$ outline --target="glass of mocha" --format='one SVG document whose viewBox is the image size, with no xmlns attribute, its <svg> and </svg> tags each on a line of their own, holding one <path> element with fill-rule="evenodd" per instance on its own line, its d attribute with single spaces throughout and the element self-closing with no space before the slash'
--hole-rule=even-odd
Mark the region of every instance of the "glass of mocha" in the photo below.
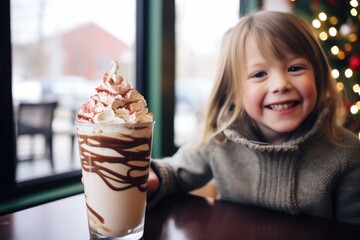
<svg viewBox="0 0 360 240">
<path fill-rule="evenodd" d="M 120 76 L 117 76 L 118 63 L 114 61 L 111 71 L 104 74 L 101 85 L 95 89 L 95 93 L 80 107 L 75 123 L 79 147 L 79 152 L 82 169 L 82 179 L 86 204 L 89 229 L 91 239 L 140 239 L 143 235 L 146 201 L 147 184 L 151 154 L 154 122 L 152 114 L 148 111 L 144 97 Z"/>
</svg>

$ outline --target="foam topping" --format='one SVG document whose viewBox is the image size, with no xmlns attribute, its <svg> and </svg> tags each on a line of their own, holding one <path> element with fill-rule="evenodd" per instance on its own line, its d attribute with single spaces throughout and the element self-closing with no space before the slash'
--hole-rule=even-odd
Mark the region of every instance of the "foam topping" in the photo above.
<svg viewBox="0 0 360 240">
<path fill-rule="evenodd" d="M 90 97 L 90 99 L 81 106 L 76 117 L 76 120 L 82 122 L 99 123 L 103 122 L 124 123 L 130 123 L 149 122 L 153 121 L 153 115 L 148 110 L 146 101 L 143 96 L 126 81 L 122 77 L 117 75 L 119 67 L 118 63 L 115 60 L 112 64 L 111 70 L 103 75 L 102 82 L 100 86 L 95 89 L 96 90 L 95 94 Z"/>
</svg>

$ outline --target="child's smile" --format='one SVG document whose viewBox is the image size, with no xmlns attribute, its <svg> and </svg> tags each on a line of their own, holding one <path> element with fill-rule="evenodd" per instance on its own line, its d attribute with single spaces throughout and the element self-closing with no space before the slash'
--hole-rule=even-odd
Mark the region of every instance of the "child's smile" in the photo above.
<svg viewBox="0 0 360 240">
<path fill-rule="evenodd" d="M 292 110 L 299 104 L 299 101 L 285 101 L 287 102 L 279 103 L 275 103 L 267 105 L 265 107 L 275 111 L 282 112 L 284 112 Z"/>
</svg>

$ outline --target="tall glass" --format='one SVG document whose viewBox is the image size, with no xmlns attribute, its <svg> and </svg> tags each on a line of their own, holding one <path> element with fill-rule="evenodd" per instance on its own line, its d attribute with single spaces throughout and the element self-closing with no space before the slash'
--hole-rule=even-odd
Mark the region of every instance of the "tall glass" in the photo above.
<svg viewBox="0 0 360 240">
<path fill-rule="evenodd" d="M 147 183 L 152 145 L 152 139 L 154 122 L 129 124 L 89 123 L 76 122 L 77 134 L 79 145 L 80 155 L 80 159 L 82 167 L 82 181 L 84 185 L 84 191 L 86 203 L 90 237 L 92 239 L 140 239 L 143 235 L 143 228 L 145 215 Z"/>
</svg>

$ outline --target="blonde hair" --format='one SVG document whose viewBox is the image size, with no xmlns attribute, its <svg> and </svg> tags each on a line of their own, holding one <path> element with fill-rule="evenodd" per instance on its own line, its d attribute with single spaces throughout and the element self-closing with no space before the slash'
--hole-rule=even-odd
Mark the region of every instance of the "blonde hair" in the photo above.
<svg viewBox="0 0 360 240">
<path fill-rule="evenodd" d="M 270 11 L 262 11 L 241 18 L 237 25 L 228 31 L 224 37 L 222 49 L 219 60 L 219 64 L 214 85 L 205 114 L 204 129 L 200 145 L 211 140 L 216 140 L 221 142 L 226 140 L 222 133 L 227 128 L 244 112 L 243 99 L 245 89 L 244 84 L 246 76 L 245 42 L 249 35 L 254 36 L 261 53 L 269 60 L 273 58 L 281 59 L 287 51 L 295 55 L 305 57 L 313 66 L 316 84 L 317 94 L 317 102 L 312 114 L 316 118 L 325 108 L 329 108 L 329 113 L 324 121 L 325 126 L 323 130 L 329 132 L 332 137 L 336 139 L 335 125 L 337 116 L 341 111 L 341 99 L 336 87 L 336 82 L 331 76 L 329 63 L 323 50 L 308 24 L 300 18 L 290 13 Z"/>
</svg>

